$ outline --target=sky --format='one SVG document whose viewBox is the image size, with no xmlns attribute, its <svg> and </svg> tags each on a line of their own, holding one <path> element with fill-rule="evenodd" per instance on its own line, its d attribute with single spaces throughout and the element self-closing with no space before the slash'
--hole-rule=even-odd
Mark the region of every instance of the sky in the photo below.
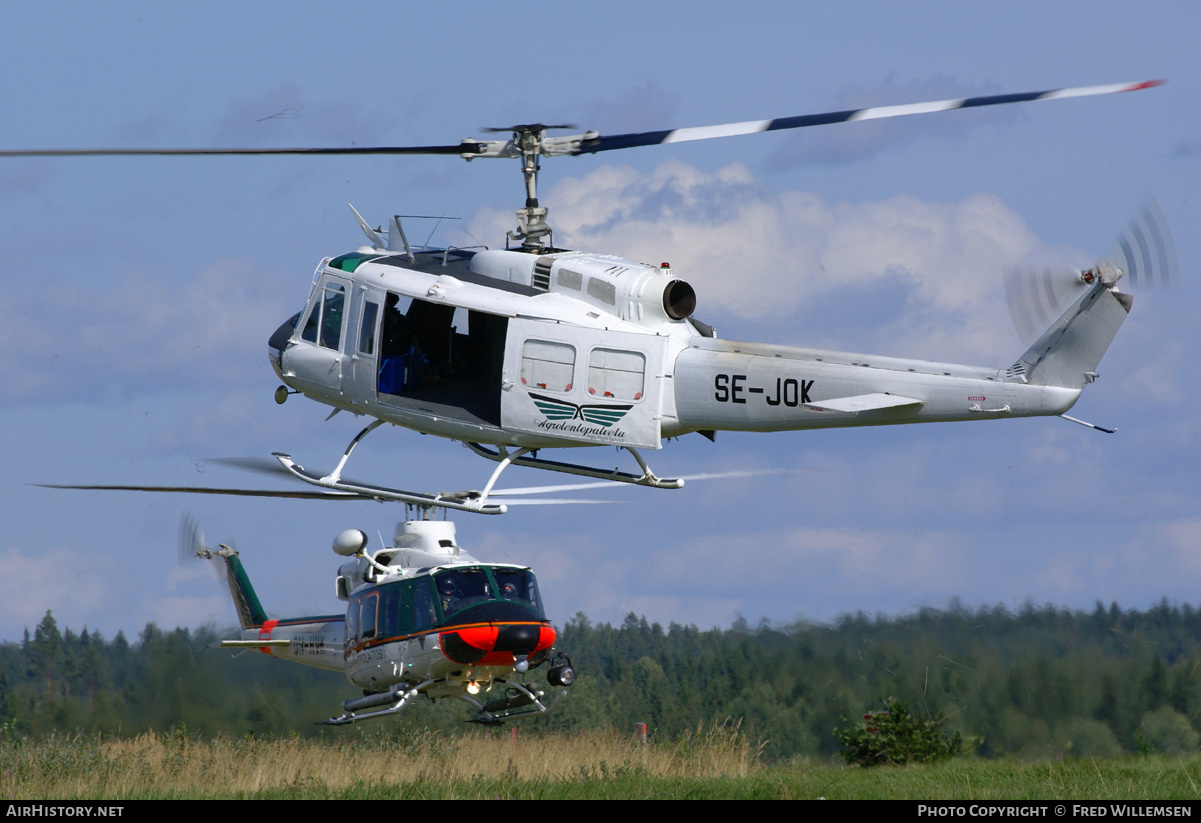
<svg viewBox="0 0 1201 823">
<path fill-rule="evenodd" d="M 723 337 L 1003 367 L 1025 350 L 1007 315 L 1001 272 L 1017 264 L 1095 260 L 1149 195 L 1158 200 L 1176 232 L 1182 278 L 1176 291 L 1136 294 L 1133 310 L 1072 415 L 1113 428 L 1110 436 L 1054 418 L 768 434 L 687 435 L 646 456 L 659 476 L 764 469 L 790 473 L 692 484 L 679 491 L 622 488 L 597 493 L 613 505 L 524 507 L 502 517 L 458 516 L 459 542 L 478 557 L 533 566 L 551 618 L 620 622 L 627 613 L 707 628 L 735 621 L 830 621 L 847 612 L 902 614 L 924 607 L 1045 604 L 1090 610 L 1097 600 L 1127 608 L 1201 601 L 1201 536 L 1197 343 L 1201 125 L 1201 8 L 1189 3 L 837 3 L 607 3 L 478 10 L 409 3 L 56 3 L 6 6 L 0 33 L 0 148 L 418 145 L 453 143 L 514 122 L 571 123 L 605 133 L 717 124 L 866 106 L 1165 78 L 1167 85 L 1136 93 L 1003 107 L 544 160 L 540 195 L 560 246 L 671 264 L 698 292 L 697 314 Z M 16 640 L 50 609 L 62 627 L 134 634 L 150 620 L 167 627 L 234 623 L 227 592 L 202 563 L 179 565 L 176 548 L 181 515 L 192 513 L 212 542 L 235 540 L 267 611 L 278 617 L 335 611 L 333 536 L 349 526 L 390 537 L 402 506 L 48 490 L 36 482 L 288 487 L 211 460 L 289 452 L 308 468 L 330 468 L 364 423 L 299 397 L 277 407 L 265 341 L 305 300 L 317 262 L 363 244 L 347 202 L 376 224 L 395 214 L 449 214 L 430 242 L 501 245 L 524 195 L 517 161 L 406 157 L 0 159 L 0 251 L 8 262 L 0 371 L 0 640 Z M 346 474 L 390 486 L 438 490 L 482 487 L 493 467 L 456 443 L 387 426 L 371 435 L 354 455 Z M 558 476 L 513 468 L 501 486 L 558 483 Z"/>
</svg>

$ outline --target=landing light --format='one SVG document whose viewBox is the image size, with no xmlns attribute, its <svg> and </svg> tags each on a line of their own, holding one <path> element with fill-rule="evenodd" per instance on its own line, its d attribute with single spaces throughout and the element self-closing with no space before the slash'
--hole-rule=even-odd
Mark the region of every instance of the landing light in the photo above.
<svg viewBox="0 0 1201 823">
<path fill-rule="evenodd" d="M 475 695 L 479 694 L 480 690 L 480 685 L 475 681 L 473 680 L 468 682 L 467 687 L 468 694 Z"/>
</svg>

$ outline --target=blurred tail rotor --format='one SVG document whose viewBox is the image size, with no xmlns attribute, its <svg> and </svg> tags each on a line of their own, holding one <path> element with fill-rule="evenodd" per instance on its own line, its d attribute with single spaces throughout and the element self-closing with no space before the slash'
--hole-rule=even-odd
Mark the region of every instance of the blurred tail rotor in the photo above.
<svg viewBox="0 0 1201 823">
<path fill-rule="evenodd" d="M 1179 276 L 1177 252 L 1169 223 L 1158 203 L 1151 198 L 1142 208 L 1118 239 L 1114 247 L 1107 256 L 1108 261 L 1122 268 L 1132 285 L 1139 288 L 1172 288 L 1177 285 Z"/>
<path fill-rule="evenodd" d="M 219 557 L 220 552 L 211 548 L 207 545 L 203 531 L 193 516 L 185 512 L 181 517 L 180 531 L 178 546 L 178 561 L 181 566 L 185 565 L 193 558 L 200 558 L 210 562 L 206 563 L 216 578 L 221 579 L 225 577 Z"/>
<path fill-rule="evenodd" d="M 1174 287 L 1178 281 L 1178 259 L 1170 226 L 1161 208 L 1152 198 L 1141 208 L 1118 238 L 1110 252 L 1093 266 L 1082 270 L 1067 266 L 1053 266 L 1018 268 L 1006 272 L 1004 282 L 1007 305 L 1016 331 L 1024 342 L 1030 343 L 1041 335 L 1079 295 L 1081 290 L 1090 286 L 1099 279 L 1111 289 L 1125 276 L 1130 285 L 1140 289 L 1164 289 Z"/>
</svg>

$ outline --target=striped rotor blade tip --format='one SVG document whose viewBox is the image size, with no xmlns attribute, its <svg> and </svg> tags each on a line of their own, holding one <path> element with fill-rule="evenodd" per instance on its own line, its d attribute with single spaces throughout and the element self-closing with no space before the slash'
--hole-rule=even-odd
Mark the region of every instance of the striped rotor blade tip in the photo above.
<svg viewBox="0 0 1201 823">
<path fill-rule="evenodd" d="M 1138 82 L 959 98 L 894 105 L 888 105 L 714 125 L 610 135 L 599 135 L 582 140 L 575 154 L 586 154 L 628 148 L 726 137 L 773 131 L 787 130 L 849 122 L 882 119 L 970 108 L 1082 97 L 1133 91 L 1155 87 L 1164 84 L 1163 79 Z"/>
</svg>

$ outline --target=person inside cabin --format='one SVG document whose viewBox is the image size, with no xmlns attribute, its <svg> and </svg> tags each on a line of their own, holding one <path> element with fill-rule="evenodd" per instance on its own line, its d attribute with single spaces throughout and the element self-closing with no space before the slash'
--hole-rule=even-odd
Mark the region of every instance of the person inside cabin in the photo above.
<svg viewBox="0 0 1201 823">
<path fill-rule="evenodd" d="M 429 383 L 441 382 L 451 377 L 452 343 L 454 306 L 435 304 L 415 299 L 411 304 L 408 316 L 414 341 L 427 361 L 425 381 Z"/>
<path fill-rule="evenodd" d="M 448 615 L 458 610 L 458 605 L 462 596 L 456 581 L 451 574 L 443 574 L 436 578 L 438 591 L 440 595 L 443 615 Z"/>
<path fill-rule="evenodd" d="M 409 335 L 405 316 L 398 308 L 400 298 L 397 294 L 389 292 L 386 297 L 384 314 L 382 322 L 382 334 L 381 355 L 386 356 L 395 356 L 403 354 L 409 343 Z"/>
</svg>

